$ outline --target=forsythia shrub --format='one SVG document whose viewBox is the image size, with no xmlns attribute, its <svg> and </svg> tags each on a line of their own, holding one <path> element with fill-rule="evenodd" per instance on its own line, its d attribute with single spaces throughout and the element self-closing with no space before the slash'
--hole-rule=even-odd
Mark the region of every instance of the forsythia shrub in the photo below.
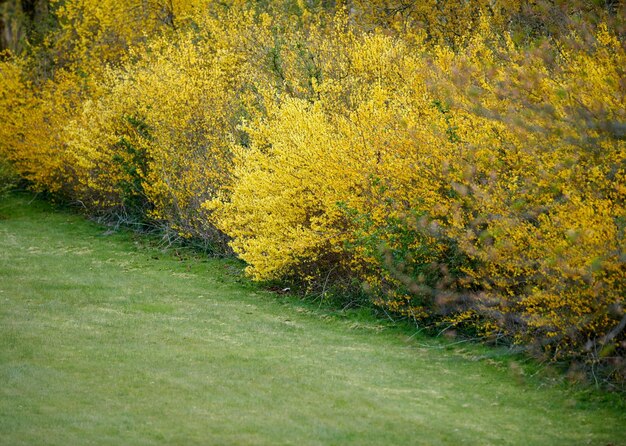
<svg viewBox="0 0 626 446">
<path fill-rule="evenodd" d="M 206 206 L 219 208 L 218 226 L 234 238 L 232 245 L 236 252 L 250 264 L 249 271 L 256 279 L 269 280 L 285 277 L 299 277 L 312 286 L 316 281 L 318 286 L 333 272 L 339 276 L 357 271 L 367 261 L 366 256 L 352 252 L 345 245 L 354 241 L 354 226 L 346 214 L 346 208 L 368 213 L 381 211 L 368 190 L 373 177 L 403 162 L 402 155 L 393 149 L 395 140 L 406 141 L 409 137 L 402 128 L 402 119 L 419 119 L 411 116 L 404 98 L 390 92 L 399 85 L 400 77 L 384 70 L 399 62 L 406 72 L 418 73 L 418 60 L 412 57 L 402 61 L 402 52 L 406 50 L 399 41 L 382 36 L 374 36 L 361 39 L 349 36 L 329 45 L 342 47 L 349 56 L 345 67 L 334 67 L 343 77 L 344 86 L 331 78 L 314 87 L 319 100 L 288 99 L 269 115 L 249 124 L 246 128 L 250 138 L 250 147 L 241 147 L 235 159 L 233 186 L 227 190 L 223 204 L 212 202 Z M 437 125 L 424 119 L 423 126 L 428 127 Z M 424 114 L 433 108 L 429 103 Z"/>
<path fill-rule="evenodd" d="M 625 58 L 622 5 L 579 2 L 476 1 L 472 2 L 340 1 L 127 1 L 55 0 L 50 11 L 57 20 L 30 58 L 5 55 L 0 61 L 0 159 L 7 159 L 32 188 L 52 192 L 83 204 L 88 212 L 128 222 L 149 221 L 222 254 L 230 248 L 248 263 L 247 271 L 255 280 L 288 281 L 322 298 L 334 293 L 349 304 L 365 293 L 374 304 L 391 314 L 442 328 L 460 326 L 487 337 L 530 346 L 554 359 L 605 365 L 614 379 L 624 379 L 626 267 L 624 235 L 626 229 Z"/>
<path fill-rule="evenodd" d="M 3 78 L 0 93 L 1 110 L 3 123 L 0 130 L 0 154 L 10 160 L 19 174 L 31 183 L 34 189 L 61 193 L 71 197 L 74 184 L 75 172 L 73 159 L 68 152 L 62 136 L 62 129 L 72 116 L 83 95 L 83 85 L 77 77 L 68 72 L 59 72 L 56 79 L 44 82 L 37 90 L 20 69 L 21 63 L 16 61 L 0 62 L 0 72 Z"/>
<path fill-rule="evenodd" d="M 364 282 L 377 303 L 396 312 L 417 318 L 431 317 L 441 311 L 452 324 L 470 321 L 482 332 L 526 343 L 536 343 L 555 358 L 608 355 L 622 350 L 623 334 L 615 335 L 623 316 L 624 277 L 623 136 L 623 48 L 602 26 L 588 47 L 562 46 L 557 59 L 552 46 L 524 50 L 507 38 L 499 39 L 484 20 L 477 35 L 469 40 L 463 53 L 436 47 L 428 67 L 403 47 L 401 40 L 376 36 L 359 39 L 342 37 L 343 66 L 324 67 L 328 76 L 316 88 L 318 99 L 312 103 L 288 100 L 274 116 L 248 128 L 253 144 L 236 158 L 235 182 L 219 223 L 234 238 L 233 247 L 250 265 L 249 270 L 256 279 L 295 277 L 324 286 L 331 270 L 346 271 Z M 341 72 L 341 83 L 330 76 Z"/>
<path fill-rule="evenodd" d="M 76 0 L 70 1 L 52 0 L 51 4 L 60 25 L 58 29 L 49 36 L 48 45 L 53 48 L 56 64 L 65 67 L 71 67 L 90 76 L 98 72 L 109 63 L 114 63 L 126 57 L 130 48 L 146 43 L 148 38 L 164 30 L 176 30 L 188 23 L 195 11 L 205 9 L 211 2 L 207 0 L 169 0 L 165 1 L 153 0 Z"/>
<path fill-rule="evenodd" d="M 625 51 L 618 39 L 600 25 L 595 36 L 589 36 L 585 45 L 581 45 L 582 37 L 574 35 L 557 48 L 549 46 L 523 50 L 506 40 L 499 45 L 492 36 L 483 41 L 476 39 L 465 55 L 459 55 L 448 70 L 449 78 L 456 85 L 446 92 L 460 109 L 485 117 L 504 129 L 499 131 L 500 148 L 493 154 L 494 143 L 483 139 L 483 133 L 468 135 L 466 141 L 476 151 L 491 150 L 493 167 L 490 177 L 473 174 L 464 185 L 471 197 L 466 230 L 450 234 L 477 264 L 468 274 L 481 289 L 481 299 L 489 303 L 487 310 L 504 334 L 518 336 L 524 343 L 537 342 L 557 358 L 587 351 L 590 357 L 619 349 L 624 337 L 615 339 L 610 333 L 620 324 L 626 278 L 624 251 L 624 175 L 626 148 L 623 129 L 625 89 L 620 80 L 624 78 Z"/>
<path fill-rule="evenodd" d="M 234 7 L 229 20 L 224 21 L 210 15 L 195 17 L 201 27 L 173 33 L 165 33 L 144 46 L 135 48 L 128 60 L 103 72 L 99 90 L 106 91 L 97 100 L 85 101 L 81 117 L 66 128 L 68 143 L 81 166 L 82 201 L 107 213 L 141 216 L 172 229 L 182 237 L 203 242 L 206 248 L 221 250 L 226 248 L 224 235 L 215 228 L 210 219 L 210 213 L 200 205 L 210 199 L 230 182 L 231 148 L 241 133 L 236 128 L 242 118 L 256 114 L 253 104 L 258 102 L 246 74 L 254 70 L 255 64 L 263 63 L 256 47 L 264 36 L 266 41 L 272 36 L 256 27 L 254 14 Z"/>
</svg>

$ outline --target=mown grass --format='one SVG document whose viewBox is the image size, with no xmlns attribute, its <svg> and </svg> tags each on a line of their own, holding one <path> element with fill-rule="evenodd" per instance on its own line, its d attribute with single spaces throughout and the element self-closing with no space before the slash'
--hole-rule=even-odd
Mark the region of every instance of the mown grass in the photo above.
<svg viewBox="0 0 626 446">
<path fill-rule="evenodd" d="M 264 291 L 238 278 L 241 265 L 233 261 L 203 259 L 173 250 L 165 253 L 138 236 L 126 233 L 109 234 L 106 229 L 21 194 L 0 202 L 0 445 L 159 444 L 325 445 L 329 444 L 502 445 L 591 445 L 626 444 L 625 404 L 621 397 L 525 377 L 524 368 L 509 367 L 511 362 L 483 359 L 495 351 L 476 346 L 447 345 L 444 341 L 415 336 L 360 317 L 339 317 Z"/>
</svg>

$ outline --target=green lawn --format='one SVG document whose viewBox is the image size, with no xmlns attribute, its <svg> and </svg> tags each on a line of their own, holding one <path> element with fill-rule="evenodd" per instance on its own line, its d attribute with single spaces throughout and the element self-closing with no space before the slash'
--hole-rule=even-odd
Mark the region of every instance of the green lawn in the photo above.
<svg viewBox="0 0 626 446">
<path fill-rule="evenodd" d="M 160 444 L 325 445 L 461 445 L 587 445 L 626 444 L 626 413 L 623 399 L 526 376 L 503 360 L 483 359 L 498 352 L 464 344 L 448 346 L 441 340 L 412 336 L 405 330 L 385 328 L 380 323 L 355 316 L 328 313 L 261 290 L 238 278 L 239 263 L 162 252 L 140 237 L 125 233 L 108 235 L 106 229 L 20 194 L 0 203 L 0 445 Z"/>
</svg>

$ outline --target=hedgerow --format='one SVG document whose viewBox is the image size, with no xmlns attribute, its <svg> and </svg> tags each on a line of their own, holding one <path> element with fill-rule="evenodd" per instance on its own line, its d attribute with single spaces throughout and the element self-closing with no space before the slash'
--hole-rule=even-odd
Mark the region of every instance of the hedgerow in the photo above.
<svg viewBox="0 0 626 446">
<path fill-rule="evenodd" d="M 231 250 L 248 263 L 247 272 L 254 280 L 287 282 L 316 297 L 342 299 L 347 306 L 363 295 L 390 315 L 449 330 L 471 330 L 487 339 L 519 344 L 552 361 L 581 362 L 617 382 L 624 380 L 626 255 L 624 251 L 626 172 L 623 6 L 610 2 L 603 6 L 574 2 L 361 2 L 244 1 L 97 2 L 67 0 L 50 8 L 56 24 L 23 55 L 7 53 L 2 58 L 0 153 L 34 189 L 49 191 L 81 204 L 92 214 L 155 225 L 223 254 Z"/>
</svg>

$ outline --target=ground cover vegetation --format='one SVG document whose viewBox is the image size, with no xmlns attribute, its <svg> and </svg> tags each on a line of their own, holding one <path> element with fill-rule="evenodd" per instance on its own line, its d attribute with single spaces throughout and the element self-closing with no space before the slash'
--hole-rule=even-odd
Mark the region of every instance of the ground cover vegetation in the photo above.
<svg viewBox="0 0 626 446">
<path fill-rule="evenodd" d="M 286 295 L 276 296 L 242 277 L 243 262 L 232 259 L 212 259 L 182 247 L 165 249 L 162 240 L 87 222 L 83 217 L 56 209 L 29 194 L 16 194 L 0 202 L 0 443 L 4 445 L 133 444 L 376 445 L 397 444 L 430 445 L 478 444 L 483 445 L 625 445 L 625 400 L 618 394 L 571 386 L 558 373 L 551 377 L 523 356 L 513 357 L 508 350 L 425 336 L 409 325 L 403 328 L 367 315 L 365 309 L 333 310 Z"/>
<path fill-rule="evenodd" d="M 88 214 L 116 223 L 154 226 L 220 255 L 233 252 L 247 263 L 247 273 L 255 280 L 280 282 L 319 300 L 333 298 L 345 306 L 371 303 L 392 318 L 407 318 L 438 331 L 471 333 L 486 340 L 522 346 L 539 357 L 585 369 L 591 377 L 617 386 L 625 381 L 626 210 L 625 5 L 614 1 L 526 1 L 412 2 L 400 0 L 142 1 L 3 1 L 1 12 L 0 157 L 34 189 L 81 205 Z"/>
</svg>

